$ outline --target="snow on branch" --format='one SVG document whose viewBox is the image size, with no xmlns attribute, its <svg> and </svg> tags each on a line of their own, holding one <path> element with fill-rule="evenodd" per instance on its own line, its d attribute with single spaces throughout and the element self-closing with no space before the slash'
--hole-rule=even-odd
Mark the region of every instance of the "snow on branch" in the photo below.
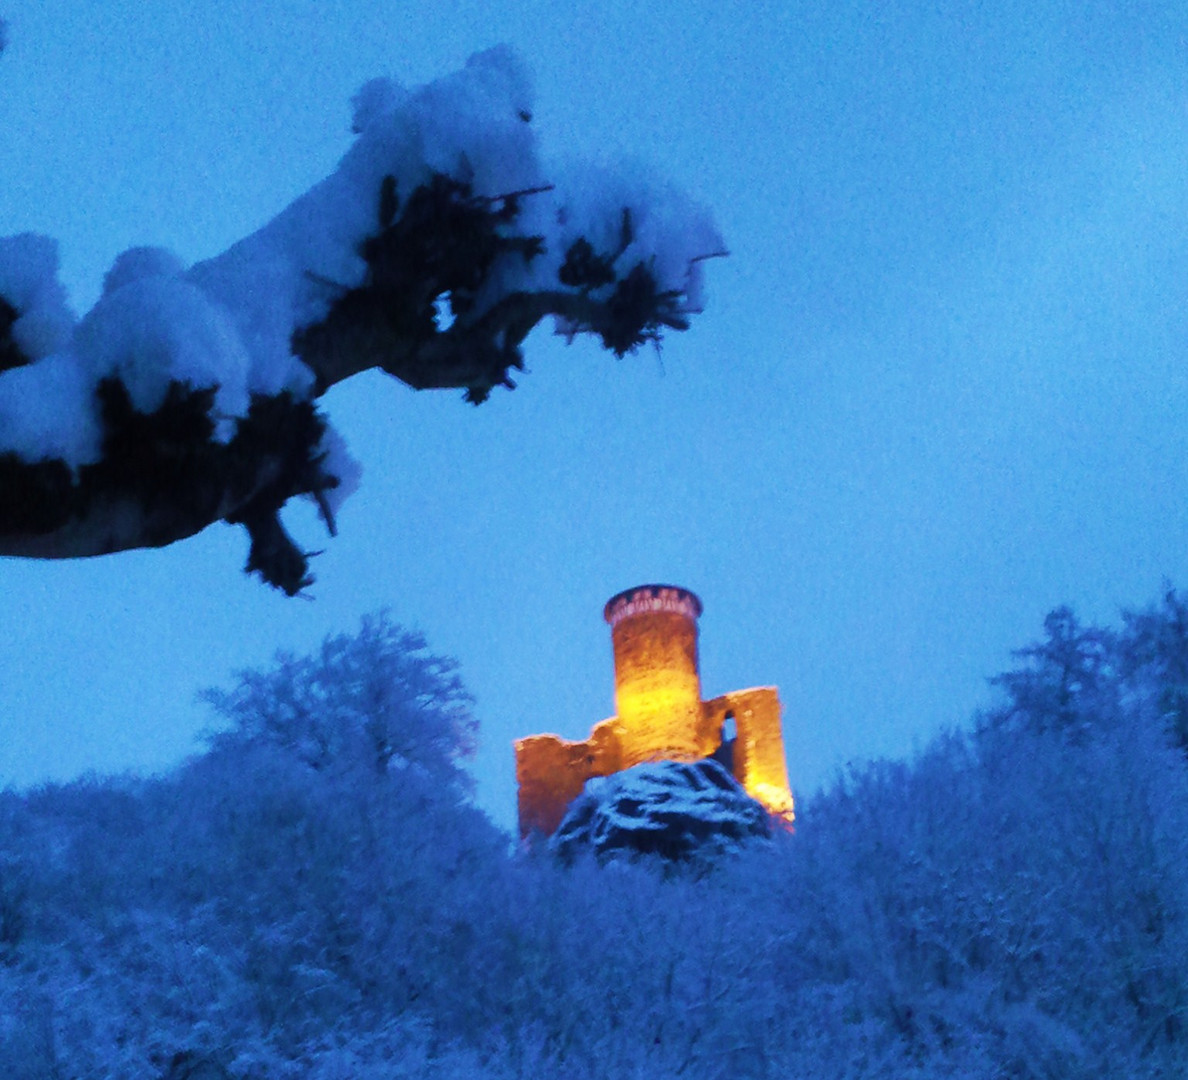
<svg viewBox="0 0 1188 1080">
<path fill-rule="evenodd" d="M 356 484 L 359 470 L 314 402 L 330 385 L 375 367 L 418 389 L 457 387 L 476 405 L 523 368 L 522 342 L 549 315 L 562 335 L 590 334 L 620 357 L 679 329 L 702 307 L 702 263 L 725 252 L 709 214 L 672 188 L 604 170 L 547 171 L 537 158 L 529 78 L 512 50 L 501 46 L 472 57 L 462 71 L 411 91 L 383 78 L 366 84 L 353 100 L 356 140 L 334 173 L 227 252 L 187 269 L 168 251 L 137 247 L 116 258 L 96 306 L 78 321 L 58 280 L 55 242 L 32 234 L 0 239 L 0 555 L 74 557 L 172 543 L 220 520 L 245 525 L 252 540 L 248 568 L 292 596 L 309 583 L 308 557 L 284 531 L 278 511 L 295 494 L 315 499 L 332 534 L 336 509 Z"/>
</svg>

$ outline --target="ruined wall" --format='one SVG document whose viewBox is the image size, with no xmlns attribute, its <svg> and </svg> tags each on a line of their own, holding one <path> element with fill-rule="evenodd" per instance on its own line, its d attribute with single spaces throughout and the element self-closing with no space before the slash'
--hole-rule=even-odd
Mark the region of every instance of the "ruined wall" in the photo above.
<svg viewBox="0 0 1188 1080">
<path fill-rule="evenodd" d="M 718 731 L 728 715 L 733 716 L 737 731 L 731 771 L 744 789 L 771 812 L 790 821 L 793 814 L 793 801 L 789 785 L 782 734 L 782 709 L 776 687 L 764 687 L 732 692 L 705 703 L 706 714 Z"/>
<path fill-rule="evenodd" d="M 586 781 L 593 777 L 610 775 L 624 768 L 615 719 L 597 724 L 586 741 L 569 741 L 550 734 L 527 737 L 515 742 L 516 769 L 520 836 L 525 837 L 535 833 L 551 835 L 559 825 L 569 805 L 581 792 Z"/>
</svg>

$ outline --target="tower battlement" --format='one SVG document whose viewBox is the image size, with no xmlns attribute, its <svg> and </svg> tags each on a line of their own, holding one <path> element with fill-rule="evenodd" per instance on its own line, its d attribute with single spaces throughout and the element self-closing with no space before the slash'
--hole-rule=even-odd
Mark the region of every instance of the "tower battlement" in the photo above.
<svg viewBox="0 0 1188 1080">
<path fill-rule="evenodd" d="M 604 607 L 604 619 L 613 627 L 623 619 L 637 615 L 664 611 L 682 615 L 693 620 L 699 618 L 703 610 L 700 599 L 693 593 L 680 587 L 665 585 L 643 585 L 620 592 L 610 599 Z"/>
</svg>

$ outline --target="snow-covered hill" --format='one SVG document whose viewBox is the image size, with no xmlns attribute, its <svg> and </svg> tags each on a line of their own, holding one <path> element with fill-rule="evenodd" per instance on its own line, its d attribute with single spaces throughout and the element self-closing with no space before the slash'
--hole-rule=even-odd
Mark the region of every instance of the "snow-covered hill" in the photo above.
<svg viewBox="0 0 1188 1080">
<path fill-rule="evenodd" d="M 1188 1076 L 1188 778 L 1182 740 L 1188 679 L 1188 610 L 1172 592 L 1160 607 L 1128 616 L 1120 632 L 1085 627 L 1058 611 L 1000 684 L 1003 700 L 970 731 L 949 733 L 908 762 L 880 761 L 852 769 L 824 793 L 801 799 L 796 829 L 683 871 L 660 859 L 563 861 L 543 852 L 519 853 L 470 804 L 455 760 L 472 727 L 453 667 L 383 620 L 212 696 L 225 724 L 206 754 L 162 779 L 92 778 L 22 793 L 0 792 L 0 1075 L 17 1080 L 60 1076 L 289 1078 L 715 1078 L 1164 1078 Z"/>
</svg>

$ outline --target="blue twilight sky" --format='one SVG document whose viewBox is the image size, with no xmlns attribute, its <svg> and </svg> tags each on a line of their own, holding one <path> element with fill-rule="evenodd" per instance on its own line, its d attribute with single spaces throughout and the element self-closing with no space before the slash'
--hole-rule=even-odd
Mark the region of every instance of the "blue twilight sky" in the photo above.
<svg viewBox="0 0 1188 1080">
<path fill-rule="evenodd" d="M 420 2 L 9 0 L 10 47 L 0 60 L 0 234 L 36 229 L 60 239 L 64 278 L 80 311 L 90 305 L 114 256 L 132 244 L 168 245 L 189 262 L 224 250 L 330 171 L 349 144 L 349 96 L 378 73 L 418 84 L 459 67 L 471 52 L 507 40 L 524 54 L 537 75 L 536 125 L 546 154 L 639 158 L 712 206 L 733 255 L 709 267 L 709 309 L 688 334 L 625 361 L 537 333 L 521 387 L 472 410 L 452 391 L 420 394 L 371 374 L 335 389 L 324 403 L 366 471 L 330 542 L 305 510 L 289 518 L 300 541 L 317 548 L 315 601 L 288 600 L 241 574 L 246 536 L 223 525 L 169 549 L 63 564 L 0 560 L 0 783 L 24 784 L 90 770 L 158 769 L 189 753 L 209 716 L 193 695 L 284 648 L 304 650 L 382 605 L 460 661 L 481 721 L 480 803 L 504 826 L 514 821 L 512 738 L 549 729 L 574 738 L 614 710 L 605 599 L 633 583 L 671 580 L 702 596 L 702 675 L 706 695 L 769 682 L 781 688 L 792 785 L 811 792 L 848 760 L 904 752 L 989 699 L 984 682 L 1062 601 L 1099 620 L 1156 598 L 1163 579 L 1188 584 L 1188 7 L 1178 3 L 809 3 Z"/>
</svg>

